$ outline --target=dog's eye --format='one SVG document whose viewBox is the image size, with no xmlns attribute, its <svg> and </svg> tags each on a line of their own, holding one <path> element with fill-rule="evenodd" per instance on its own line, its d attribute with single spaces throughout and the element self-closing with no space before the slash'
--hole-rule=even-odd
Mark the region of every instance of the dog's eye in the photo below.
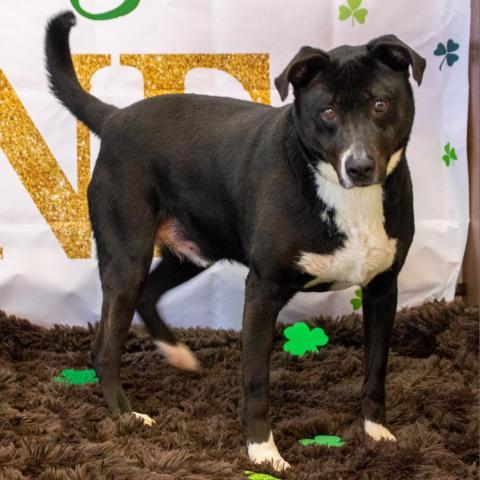
<svg viewBox="0 0 480 480">
<path fill-rule="evenodd" d="M 374 108 L 375 112 L 380 113 L 385 111 L 388 107 L 388 103 L 386 100 L 382 99 L 377 99 L 376 101 L 375 99 Z"/>
<path fill-rule="evenodd" d="M 327 121 L 331 121 L 336 119 L 336 113 L 333 107 L 329 106 L 321 110 L 320 115 L 322 119 Z"/>
</svg>

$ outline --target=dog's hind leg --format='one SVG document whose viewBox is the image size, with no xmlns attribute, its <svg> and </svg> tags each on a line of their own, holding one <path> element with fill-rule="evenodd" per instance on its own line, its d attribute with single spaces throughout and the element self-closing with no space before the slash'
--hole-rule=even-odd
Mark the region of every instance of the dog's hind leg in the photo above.
<svg viewBox="0 0 480 480">
<path fill-rule="evenodd" d="M 151 208 L 138 195 L 134 202 L 127 198 L 120 199 L 106 194 L 93 180 L 89 190 L 90 214 L 97 245 L 99 264 L 103 295 L 103 301 L 101 319 L 92 347 L 92 360 L 99 379 L 105 399 L 111 412 L 117 414 L 131 411 L 131 406 L 121 385 L 120 376 L 121 358 L 142 283 L 147 276 L 152 257 L 155 232 L 155 215 Z"/>
<path fill-rule="evenodd" d="M 120 374 L 121 359 L 125 343 L 132 320 L 139 289 L 145 270 L 145 261 L 137 264 L 128 259 L 116 259 L 110 261 L 102 276 L 103 296 L 102 315 L 95 339 L 92 346 L 92 356 L 95 369 L 99 378 L 105 399 L 112 413 L 117 414 L 131 411 L 130 404 L 121 385 Z"/>
<path fill-rule="evenodd" d="M 144 270 L 143 265 L 137 264 L 125 259 L 116 259 L 110 261 L 102 276 L 103 297 L 102 315 L 95 339 L 92 345 L 92 360 L 103 391 L 104 397 L 112 413 L 117 414 L 131 411 L 130 404 L 123 390 L 120 380 L 120 372 L 121 358 L 124 346 L 132 320 L 136 301 Z"/>
<path fill-rule="evenodd" d="M 176 367 L 192 371 L 200 371 L 200 366 L 194 354 L 184 344 L 177 342 L 171 331 L 157 312 L 156 305 L 160 297 L 169 290 L 193 278 L 204 269 L 187 261 L 181 261 L 173 254 L 165 250 L 159 264 L 147 277 L 138 301 L 137 309 L 160 352 L 164 355 L 170 364 Z"/>
</svg>

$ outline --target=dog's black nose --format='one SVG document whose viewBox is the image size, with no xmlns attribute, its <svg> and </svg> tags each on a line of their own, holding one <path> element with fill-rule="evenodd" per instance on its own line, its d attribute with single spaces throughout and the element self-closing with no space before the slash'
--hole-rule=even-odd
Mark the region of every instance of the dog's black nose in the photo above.
<svg viewBox="0 0 480 480">
<path fill-rule="evenodd" d="M 345 165 L 346 171 L 348 175 L 354 183 L 360 183 L 362 184 L 371 182 L 373 178 L 375 170 L 375 160 L 371 157 L 367 155 L 359 157 L 350 156 L 347 160 Z"/>
</svg>

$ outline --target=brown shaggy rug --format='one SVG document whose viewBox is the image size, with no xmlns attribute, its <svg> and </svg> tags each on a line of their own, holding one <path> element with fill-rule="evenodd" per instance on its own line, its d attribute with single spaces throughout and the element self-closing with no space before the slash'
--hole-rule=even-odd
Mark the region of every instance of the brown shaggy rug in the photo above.
<svg viewBox="0 0 480 480">
<path fill-rule="evenodd" d="M 196 352 L 204 368 L 202 375 L 184 373 L 167 365 L 141 328 L 135 327 L 130 334 L 123 363 L 123 381 L 135 410 L 154 416 L 157 423 L 150 429 L 129 415 L 113 419 L 108 415 L 98 384 L 75 386 L 51 381 L 64 368 L 90 368 L 89 347 L 94 330 L 61 326 L 45 329 L 0 312 L 0 479 L 154 479 L 161 480 L 246 479 L 245 470 L 275 474 L 267 468 L 255 467 L 248 462 L 243 445 L 242 431 L 238 420 L 239 386 L 241 364 L 239 335 L 235 332 L 200 329 L 178 330 L 178 336 Z M 395 325 L 387 386 L 388 425 L 399 440 L 395 443 L 375 443 L 364 436 L 359 409 L 359 392 L 362 380 L 362 339 L 360 318 L 356 313 L 338 320 L 320 317 L 310 323 L 323 327 L 330 337 L 330 343 L 318 353 L 296 358 L 282 351 L 283 325 L 278 326 L 272 369 L 271 406 L 274 433 L 280 450 L 294 468 L 284 475 L 274 476 L 289 479 L 478 479 L 478 368 L 479 310 L 459 303 L 435 302 L 400 312 Z M 345 441 L 344 447 L 302 446 L 297 442 L 319 434 L 338 435 Z"/>
</svg>

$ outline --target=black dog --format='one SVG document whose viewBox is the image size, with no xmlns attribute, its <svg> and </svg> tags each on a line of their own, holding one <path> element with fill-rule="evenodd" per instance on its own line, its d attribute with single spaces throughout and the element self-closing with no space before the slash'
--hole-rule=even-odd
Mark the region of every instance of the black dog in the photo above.
<svg viewBox="0 0 480 480">
<path fill-rule="evenodd" d="M 288 467 L 275 446 L 268 417 L 269 365 L 275 321 L 280 310 L 299 291 L 323 291 L 357 284 L 363 288 L 365 347 L 365 375 L 361 403 L 367 433 L 375 439 L 396 439 L 385 427 L 385 379 L 390 336 L 397 305 L 397 278 L 414 235 L 412 188 L 405 152 L 414 116 L 414 104 L 408 70 L 411 65 L 414 79 L 420 84 L 426 61 L 392 34 L 380 37 L 363 46 L 342 46 L 327 52 L 304 46 L 275 81 L 282 100 L 287 96 L 289 84 L 294 87 L 295 102 L 280 108 L 226 98 L 197 95 L 166 95 L 147 99 L 123 109 L 108 105 L 82 90 L 73 69 L 67 37 L 76 17 L 68 11 L 50 20 L 46 31 L 46 60 L 52 90 L 63 104 L 103 140 L 88 192 L 91 222 L 96 240 L 103 295 L 101 321 L 93 346 L 93 360 L 108 405 L 113 413 L 132 411 L 120 382 L 121 355 L 134 310 L 138 310 L 157 345 L 172 364 L 195 371 L 200 366 L 186 346 L 179 344 L 158 314 L 155 306 L 162 293 L 188 280 L 219 259 L 229 259 L 248 265 L 243 326 L 243 413 L 249 457 L 255 462 L 270 461 L 277 470 Z M 163 258 L 156 269 L 149 273 L 154 243 L 162 246 Z M 139 413 L 147 423 L 152 419 Z"/>
</svg>

